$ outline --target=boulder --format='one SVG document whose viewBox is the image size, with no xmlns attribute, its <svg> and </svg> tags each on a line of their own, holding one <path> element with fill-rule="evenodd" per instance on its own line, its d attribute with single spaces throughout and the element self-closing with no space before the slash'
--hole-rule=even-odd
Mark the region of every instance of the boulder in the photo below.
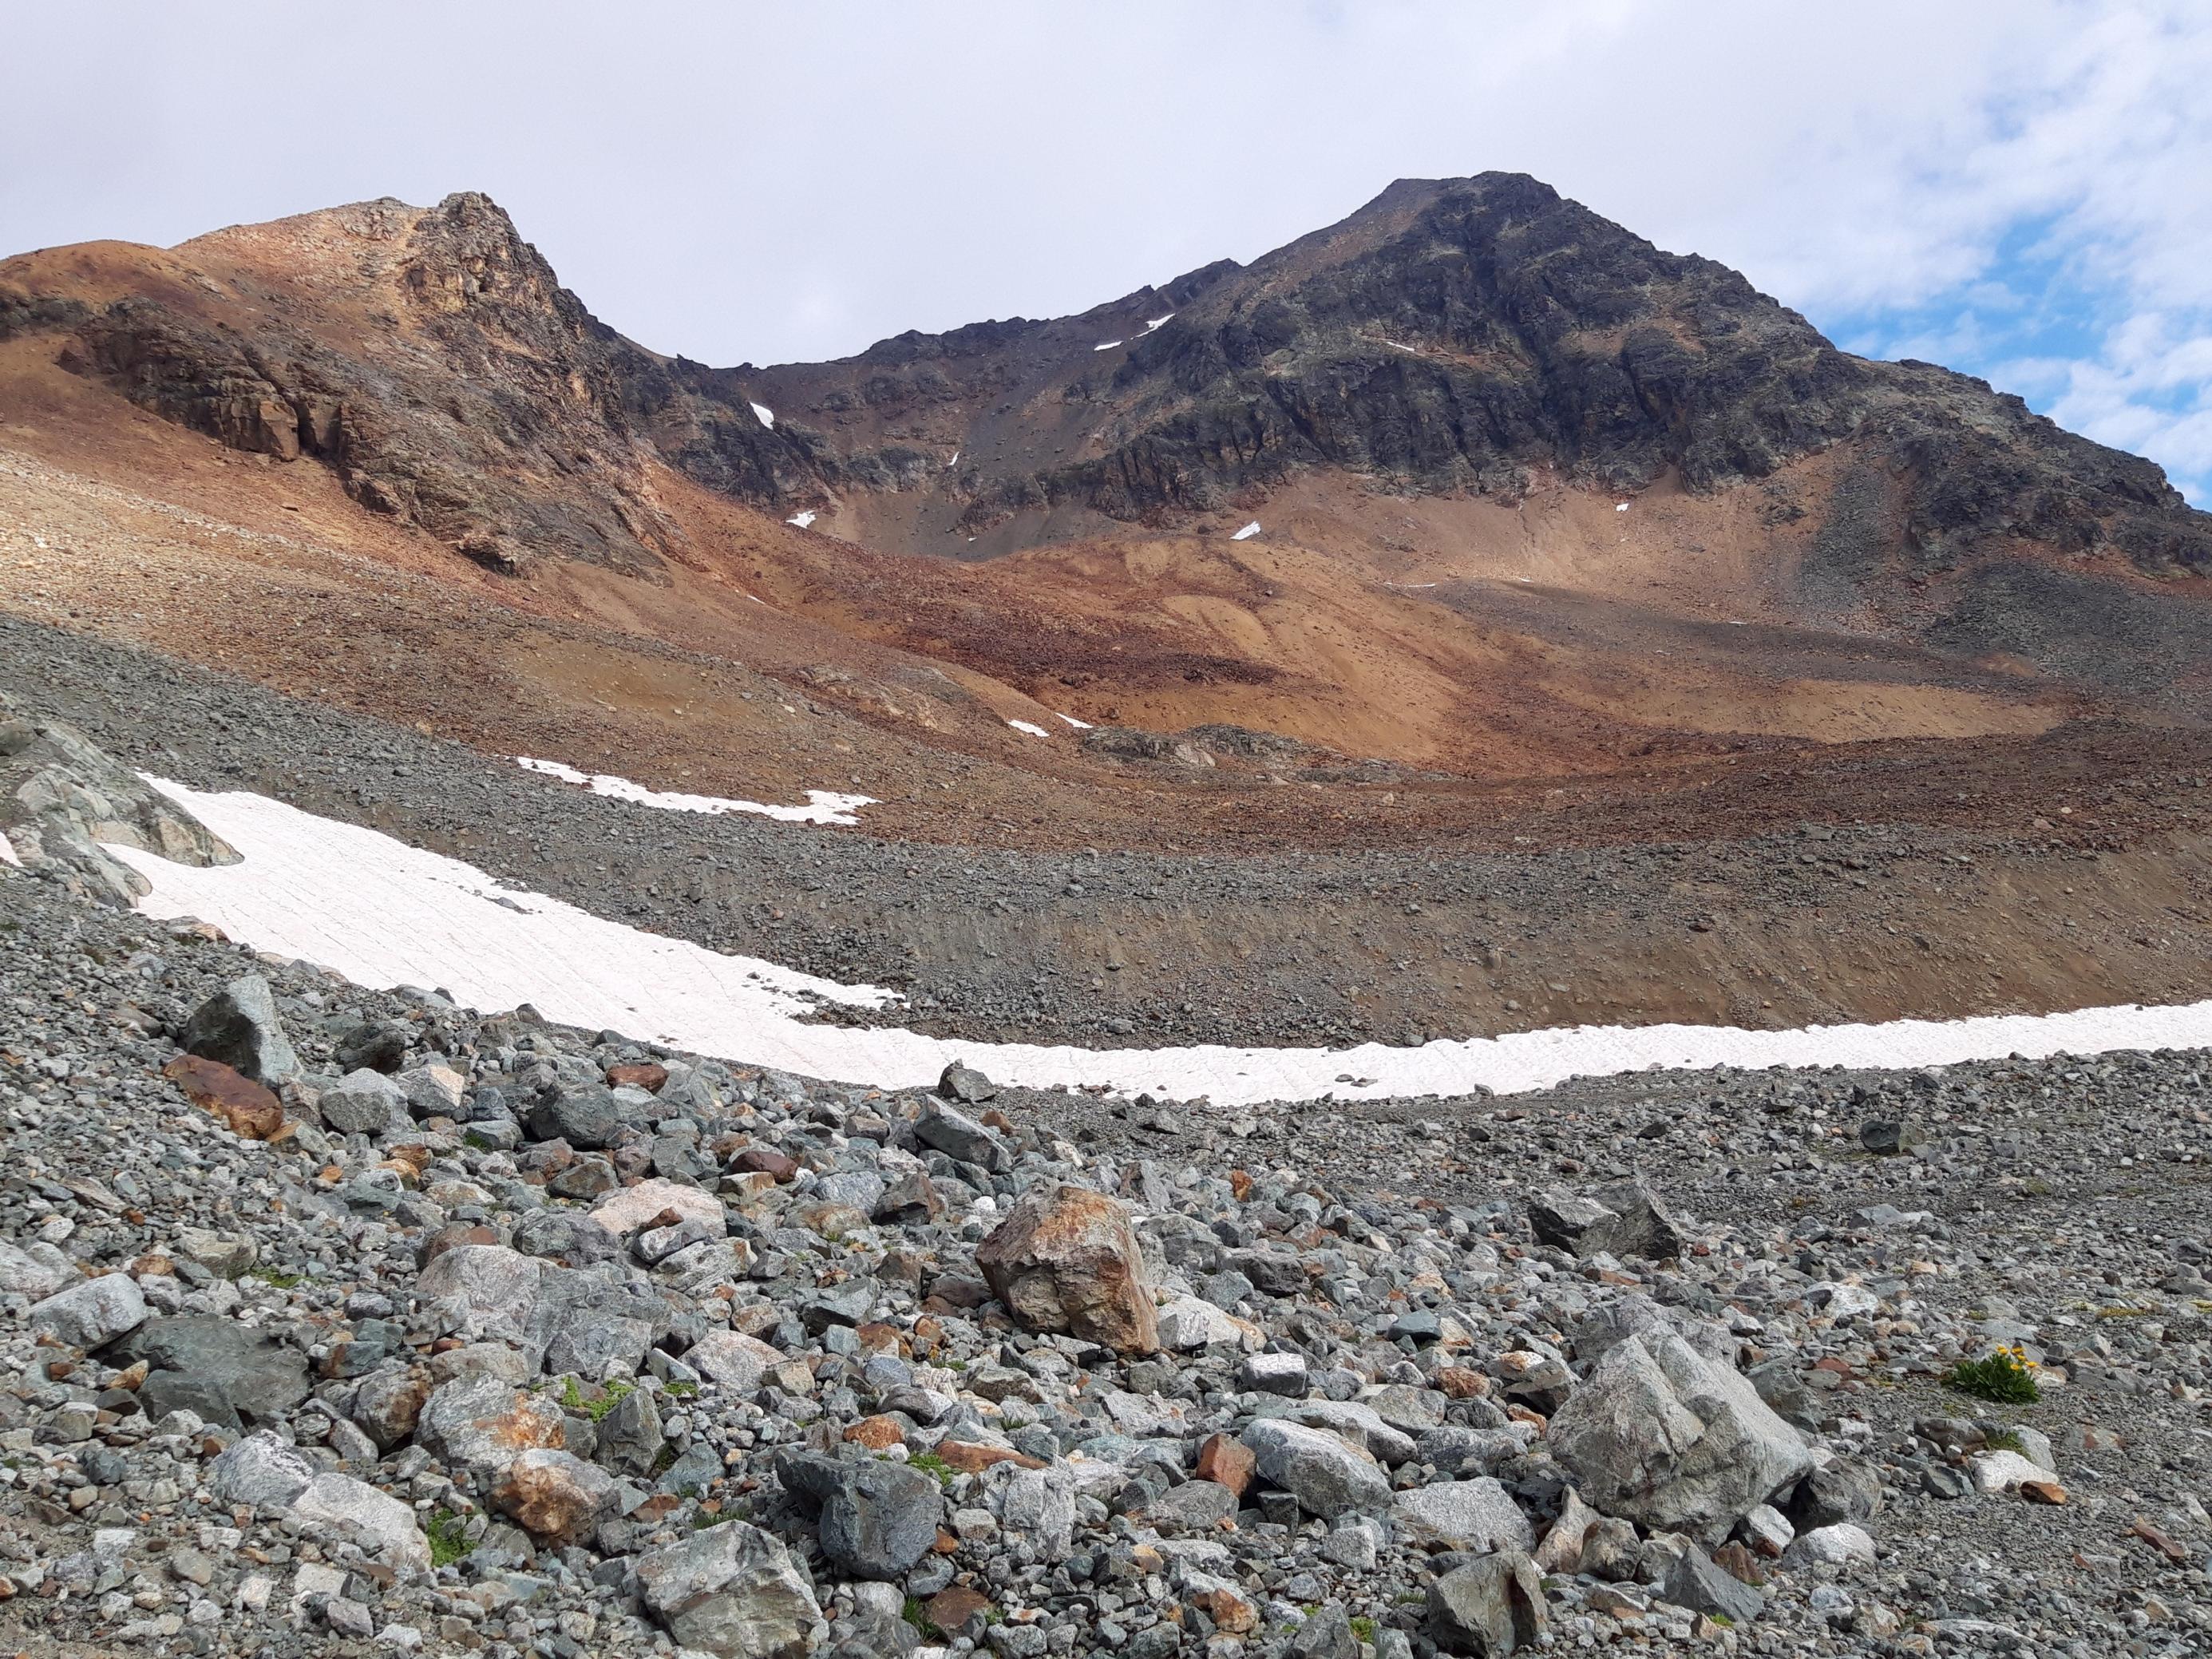
<svg viewBox="0 0 2212 1659">
<path fill-rule="evenodd" d="M 342 1133 L 364 1133 L 374 1137 L 412 1126 L 405 1098 L 394 1079 L 374 1069 L 362 1068 L 350 1072 L 318 1097 L 318 1109 L 325 1126 Z"/>
<path fill-rule="evenodd" d="M 109 846 L 125 845 L 180 864 L 202 867 L 237 863 L 239 855 L 187 812 L 66 723 L 38 722 L 0 714 L 0 841 L 9 843 L 8 860 L 34 869 L 48 864 L 64 867 L 99 902 L 126 909 L 150 890 L 145 878 L 106 850 Z"/>
<path fill-rule="evenodd" d="M 137 1328 L 147 1319 L 149 1310 L 137 1284 L 125 1274 L 112 1273 L 93 1279 L 82 1279 L 33 1305 L 27 1321 L 33 1335 L 46 1337 L 62 1346 L 82 1350 L 93 1350 Z"/>
<path fill-rule="evenodd" d="M 432 1563 L 428 1546 L 410 1504 L 352 1477 L 335 1473 L 319 1474 L 289 1505 L 291 1517 L 307 1524 L 312 1535 L 327 1530 L 356 1537 L 366 1551 L 393 1566 L 428 1569 Z"/>
<path fill-rule="evenodd" d="M 757 1390 L 770 1370 L 783 1364 L 787 1357 L 770 1345 L 738 1332 L 720 1329 L 709 1331 L 684 1353 L 684 1363 L 710 1381 L 738 1395 L 749 1395 Z"/>
<path fill-rule="evenodd" d="M 1761 1590 L 1737 1578 L 1699 1549 L 1691 1547 L 1676 1557 L 1662 1583 L 1665 1600 L 1696 1613 L 1723 1617 L 1739 1626 L 1749 1625 L 1764 1611 L 1765 1597 Z"/>
<path fill-rule="evenodd" d="M 472 1341 L 488 1338 L 522 1342 L 538 1299 L 545 1265 L 538 1260 L 503 1246 L 471 1244 L 444 1250 L 425 1267 L 417 1280 L 416 1293 L 423 1301 L 453 1301 L 460 1318 L 455 1333 Z"/>
<path fill-rule="evenodd" d="M 1814 1565 L 1842 1568 L 1862 1565 L 1872 1565 L 1878 1557 L 1875 1540 L 1864 1528 L 1850 1522 L 1837 1522 L 1800 1532 L 1784 1552 L 1784 1565 L 1795 1569 Z"/>
<path fill-rule="evenodd" d="M 658 1177 L 611 1193 L 593 1207 L 589 1216 L 611 1235 L 620 1239 L 672 1212 L 678 1221 L 696 1222 L 716 1237 L 726 1232 L 726 1216 L 721 1200 L 699 1188 Z"/>
<path fill-rule="evenodd" d="M 41 1241 L 23 1244 L 0 1237 L 0 1294 L 20 1295 L 37 1303 L 80 1282 L 83 1277 L 76 1265 L 54 1244 Z"/>
<path fill-rule="evenodd" d="M 1162 1346 L 1178 1352 L 1190 1352 L 1218 1345 L 1249 1346 L 1258 1339 L 1256 1329 L 1210 1302 L 1187 1296 L 1171 1300 L 1157 1310 L 1157 1329 Z"/>
<path fill-rule="evenodd" d="M 1307 1512 L 1330 1520 L 1348 1513 L 1379 1510 L 1392 1498 L 1389 1478 L 1370 1452 L 1330 1431 L 1282 1419 L 1262 1419 L 1249 1425 L 1239 1438 L 1253 1455 L 1255 1473 L 1264 1481 L 1291 1494 Z"/>
<path fill-rule="evenodd" d="M 635 1576 L 643 1603 L 679 1646 L 729 1659 L 803 1659 L 826 1638 L 827 1627 L 811 1588 L 781 1542 L 743 1521 L 725 1521 L 695 1532 L 688 1538 L 638 1558 Z"/>
<path fill-rule="evenodd" d="M 319 1472 L 305 1454 L 289 1441 L 269 1431 L 250 1434 L 221 1453 L 209 1467 L 209 1486 L 216 1499 L 227 1506 L 274 1510 L 288 1508 L 312 1483 Z"/>
<path fill-rule="evenodd" d="M 269 982 L 260 975 L 248 975 L 233 981 L 192 1012 L 179 1037 L 179 1046 L 187 1052 L 229 1066 L 251 1080 L 272 1087 L 300 1075 L 301 1065 L 283 1026 Z"/>
<path fill-rule="evenodd" d="M 1803 1437 L 1768 1408 L 1741 1375 L 1711 1364 L 1671 1332 L 1651 1330 L 1616 1344 L 1551 1420 L 1545 1437 L 1553 1455 L 1589 1503 L 1603 1514 L 1626 1518 L 1651 1529 L 1684 1532 L 1708 1547 L 1717 1544 L 1751 1509 L 1808 1472 L 1813 1463 Z"/>
<path fill-rule="evenodd" d="M 943 1098 L 971 1104 L 980 1103 L 995 1097 L 999 1091 L 997 1085 L 981 1072 L 956 1060 L 947 1065 L 941 1073 L 937 1092 Z"/>
<path fill-rule="evenodd" d="M 404 1021 L 383 1019 L 362 1023 L 347 1030 L 334 1045 L 334 1058 L 339 1071 L 348 1073 L 363 1068 L 386 1073 L 396 1073 L 403 1064 L 414 1038 L 414 1029 Z"/>
<path fill-rule="evenodd" d="M 906 1573 L 931 1549 L 944 1515 L 943 1491 L 934 1476 L 906 1465 L 870 1458 L 840 1460 L 815 1454 L 786 1453 L 776 1459 L 777 1477 L 804 1510 L 816 1517 L 823 1553 L 845 1575 L 887 1581 Z"/>
<path fill-rule="evenodd" d="M 1518 1551 L 1504 1551 L 1453 1569 L 1441 1576 L 1429 1589 L 1425 1630 L 1440 1651 L 1486 1659 L 1537 1646 L 1548 1632 L 1548 1613 L 1540 1572 L 1528 1556 Z"/>
<path fill-rule="evenodd" d="M 207 1421 L 234 1430 L 276 1419 L 307 1398 L 311 1386 L 307 1356 L 266 1331 L 215 1315 L 150 1318 L 113 1346 L 106 1357 L 119 1367 L 143 1361 L 150 1370 L 140 1389 L 141 1408 L 154 1419 L 180 1406 L 195 1411 Z"/>
<path fill-rule="evenodd" d="M 1659 1199 L 1640 1179 L 1580 1194 L 1557 1188 L 1529 1200 L 1530 1223 L 1538 1242 L 1569 1251 L 1581 1260 L 1601 1253 L 1660 1260 L 1679 1256 L 1685 1247 L 1684 1232 Z"/>
<path fill-rule="evenodd" d="M 489 1472 L 502 1469 L 524 1451 L 538 1449 L 566 1449 L 565 1424 L 562 1408 L 550 1398 L 521 1390 L 494 1376 L 460 1377 L 434 1390 L 423 1405 L 416 1424 L 416 1442 L 453 1471 Z"/>
<path fill-rule="evenodd" d="M 1528 1551 L 1536 1542 L 1531 1523 L 1501 1484 L 1491 1477 L 1468 1480 L 1446 1481 L 1397 1492 L 1392 1503 L 1393 1516 L 1401 1538 L 1425 1547 L 1484 1553 L 1503 1549 Z"/>
<path fill-rule="evenodd" d="M 976 1249 L 975 1261 L 993 1291 L 1018 1323 L 1032 1330 L 1065 1333 L 1131 1354 L 1152 1354 L 1159 1346 L 1153 1295 L 1139 1247 L 1122 1206 L 1109 1198 L 1083 1188 L 1056 1183 L 1036 1188 L 1024 1196 L 1004 1222 Z"/>
<path fill-rule="evenodd" d="M 562 1449 L 541 1447 L 522 1451 L 494 1480 L 489 1495 L 494 1505 L 541 1541 L 569 1542 L 586 1538 L 598 1519 L 612 1507 L 616 1499 L 615 1479 L 604 1469 Z"/>
<path fill-rule="evenodd" d="M 915 1136 L 922 1144 L 958 1161 L 978 1165 L 998 1174 L 1012 1167 L 1012 1151 L 996 1133 L 939 1098 L 924 1097 L 915 1126 Z"/>
<path fill-rule="evenodd" d="M 185 1053 L 172 1058 L 162 1068 L 162 1076 L 176 1085 L 190 1101 L 222 1119 L 232 1132 L 244 1139 L 266 1140 L 274 1136 L 285 1122 L 282 1102 L 272 1091 L 222 1062 Z"/>
</svg>

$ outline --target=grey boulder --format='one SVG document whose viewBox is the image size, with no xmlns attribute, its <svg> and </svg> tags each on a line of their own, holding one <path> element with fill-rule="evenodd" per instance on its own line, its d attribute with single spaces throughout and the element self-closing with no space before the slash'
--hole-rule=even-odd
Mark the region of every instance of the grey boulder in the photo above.
<svg viewBox="0 0 2212 1659">
<path fill-rule="evenodd" d="M 1516 1550 L 1498 1553 L 1443 1574 L 1430 1588 L 1426 1612 L 1427 1633 L 1441 1651 L 1486 1659 L 1538 1645 L 1548 1631 L 1548 1615 L 1540 1575 L 1528 1555 Z"/>
<path fill-rule="evenodd" d="M 137 1328 L 148 1318 L 149 1308 L 137 1284 L 126 1275 L 114 1273 L 72 1284 L 32 1306 L 27 1318 L 31 1332 L 65 1346 L 85 1350 L 94 1349 Z"/>
<path fill-rule="evenodd" d="M 1391 1500 L 1389 1478 L 1372 1454 L 1330 1431 L 1284 1420 L 1263 1419 L 1249 1425 L 1239 1438 L 1254 1455 L 1255 1471 L 1263 1480 L 1291 1494 L 1307 1512 L 1330 1520 L 1351 1512 L 1378 1510 Z"/>
<path fill-rule="evenodd" d="M 641 1557 L 636 1563 L 637 1584 L 644 1604 L 680 1646 L 730 1659 L 805 1659 L 827 1636 L 827 1627 L 812 1590 L 781 1543 L 746 1522 L 729 1520 L 696 1531 L 690 1537 Z"/>
<path fill-rule="evenodd" d="M 1813 1462 L 1803 1437 L 1768 1407 L 1744 1376 L 1706 1360 L 1672 1332 L 1654 1329 L 1619 1341 L 1553 1418 L 1545 1437 L 1553 1455 L 1589 1503 L 1601 1513 L 1633 1521 L 1650 1529 L 1683 1532 L 1709 1547 L 1717 1544 L 1751 1509 L 1808 1472 Z"/>
<path fill-rule="evenodd" d="M 189 1053 L 227 1065 L 250 1079 L 271 1087 L 300 1075 L 301 1065 L 283 1026 L 268 981 L 259 975 L 248 975 L 233 981 L 193 1011 L 179 1037 L 179 1046 Z"/>
<path fill-rule="evenodd" d="M 832 1563 L 848 1575 L 879 1581 L 895 1578 L 912 1568 L 933 1546 L 943 1515 L 943 1489 L 932 1475 L 903 1464 L 871 1459 L 838 1460 L 817 1454 L 783 1455 L 776 1460 L 778 1478 L 802 1507 L 817 1516 L 821 1548 Z"/>
</svg>

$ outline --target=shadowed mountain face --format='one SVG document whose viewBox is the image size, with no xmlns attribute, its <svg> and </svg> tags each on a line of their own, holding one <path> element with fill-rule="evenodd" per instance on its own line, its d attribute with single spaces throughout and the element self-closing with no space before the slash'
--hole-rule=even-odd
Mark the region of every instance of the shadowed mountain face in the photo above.
<svg viewBox="0 0 2212 1659">
<path fill-rule="evenodd" d="M 2154 464 L 2076 438 L 1982 383 L 1927 364 L 1857 360 L 1723 265 L 1662 251 L 1521 175 L 1398 183 L 1347 219 L 1244 266 L 1226 260 L 1073 317 L 899 336 L 836 363 L 719 369 L 648 351 L 600 324 L 487 198 L 465 193 L 425 210 L 385 200 L 218 232 L 167 251 L 97 243 L 0 262 L 0 416 L 47 368 L 234 449 L 330 473 L 368 517 L 514 578 L 585 568 L 668 588 L 680 568 L 750 585 L 844 635 L 1150 730 L 1241 722 L 1342 749 L 1468 770 L 1637 752 L 1656 730 L 1851 738 L 2031 731 L 2089 712 L 2198 719 L 2212 654 L 2212 518 L 2188 508 Z"/>
</svg>

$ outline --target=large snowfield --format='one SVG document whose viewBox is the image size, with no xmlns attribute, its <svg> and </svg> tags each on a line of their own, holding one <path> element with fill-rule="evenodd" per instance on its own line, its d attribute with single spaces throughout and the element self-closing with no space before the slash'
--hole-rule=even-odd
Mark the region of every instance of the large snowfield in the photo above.
<svg viewBox="0 0 2212 1659">
<path fill-rule="evenodd" d="M 677 1048 L 852 1084 L 908 1088 L 930 1084 L 957 1057 L 1005 1083 L 1041 1087 L 1095 1085 L 1223 1104 L 1529 1091 L 1574 1076 L 1676 1067 L 1804 1066 L 1911 1066 L 2007 1056 L 2212 1046 L 2212 1000 L 2172 1007 L 2109 1007 L 2057 1014 L 1843 1025 L 1774 1031 L 1681 1025 L 1560 1029 L 1401 1048 L 1102 1049 L 945 1041 L 900 1029 L 857 1030 L 804 1023 L 813 1000 L 878 1009 L 896 1004 L 896 994 L 870 986 L 848 986 L 602 920 L 556 899 L 508 889 L 471 866 L 250 793 L 210 793 L 149 779 L 244 855 L 236 866 L 195 869 L 124 847 L 112 849 L 153 884 L 140 908 L 155 918 L 198 917 L 255 948 L 317 963 L 361 984 L 441 988 L 463 1003 L 491 1012 L 528 1001 L 553 1020 L 660 1042 Z"/>
</svg>

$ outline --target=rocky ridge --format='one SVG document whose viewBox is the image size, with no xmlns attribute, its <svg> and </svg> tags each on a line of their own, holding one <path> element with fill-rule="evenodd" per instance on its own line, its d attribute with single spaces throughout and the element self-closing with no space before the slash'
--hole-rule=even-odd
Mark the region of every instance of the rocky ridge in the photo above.
<svg viewBox="0 0 2212 1659">
<path fill-rule="evenodd" d="M 1007 1092 L 957 1066 L 928 1095 L 834 1086 L 550 1025 L 527 1008 L 483 1015 L 424 988 L 378 992 L 74 896 L 57 869 L 0 872 L 0 1625 L 30 1650 L 836 1653 L 1490 1654 L 1542 1644 L 1753 1651 L 2185 1653 L 2206 1628 L 2201 1422 L 2211 1297 L 2196 1194 L 2212 1140 L 2202 1054 L 1968 1066 L 1913 1075 L 1636 1078 L 1516 1101 L 1426 1102 L 1323 1115 Z M 2040 1401 L 1994 1406 L 1942 1380 L 2002 1346 L 2039 1368 Z"/>
</svg>

